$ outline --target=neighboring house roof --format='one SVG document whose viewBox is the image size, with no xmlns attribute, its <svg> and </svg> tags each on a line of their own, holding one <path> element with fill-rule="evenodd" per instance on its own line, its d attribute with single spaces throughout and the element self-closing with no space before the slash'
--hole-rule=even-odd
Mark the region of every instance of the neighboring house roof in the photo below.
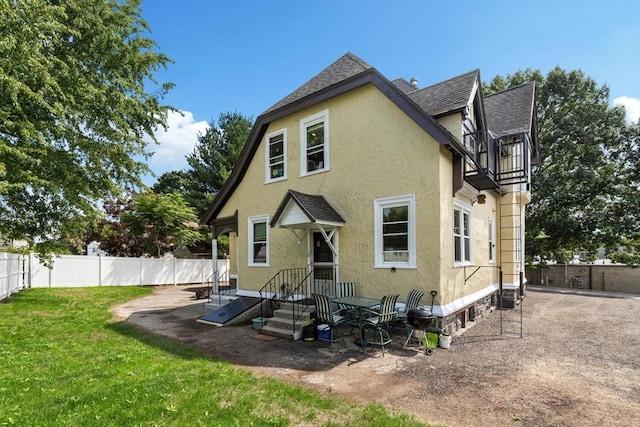
<svg viewBox="0 0 640 427">
<path fill-rule="evenodd" d="M 345 222 L 341 216 L 326 200 L 323 196 L 317 195 L 311 195 L 302 193 L 289 189 L 276 211 L 270 223 L 272 227 L 276 225 L 287 207 L 291 201 L 294 201 L 307 218 L 309 223 L 319 223 L 343 225 Z"/>
<path fill-rule="evenodd" d="M 460 111 L 467 107 L 471 99 L 474 87 L 479 80 L 479 70 L 475 70 L 422 89 L 408 93 L 408 96 L 428 114 L 436 118 L 443 115 L 456 111 Z"/>
<path fill-rule="evenodd" d="M 489 129 L 498 135 L 501 135 L 531 130 L 535 119 L 532 113 L 535 111 L 535 85 L 532 81 L 485 97 L 484 101 L 487 118 L 487 122 Z"/>
</svg>

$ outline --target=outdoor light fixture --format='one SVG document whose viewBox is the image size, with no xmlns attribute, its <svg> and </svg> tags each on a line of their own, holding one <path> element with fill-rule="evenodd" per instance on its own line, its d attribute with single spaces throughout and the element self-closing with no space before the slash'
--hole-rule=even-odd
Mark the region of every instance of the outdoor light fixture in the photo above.
<svg viewBox="0 0 640 427">
<path fill-rule="evenodd" d="M 479 204 L 485 204 L 486 202 L 486 195 L 482 194 L 478 194 L 476 197 L 476 201 L 472 202 L 472 204 L 476 202 Z"/>
</svg>

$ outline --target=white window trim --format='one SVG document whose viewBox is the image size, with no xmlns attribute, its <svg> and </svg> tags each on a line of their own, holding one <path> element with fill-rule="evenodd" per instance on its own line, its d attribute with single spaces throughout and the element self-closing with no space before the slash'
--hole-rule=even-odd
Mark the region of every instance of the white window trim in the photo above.
<svg viewBox="0 0 640 427">
<path fill-rule="evenodd" d="M 269 267 L 270 258 L 269 225 L 269 216 L 265 214 L 266 215 L 260 215 L 248 217 L 248 230 L 247 234 L 248 238 L 248 266 L 257 267 Z M 266 259 L 264 263 L 256 263 L 253 261 L 254 257 L 253 251 L 254 237 L 254 229 L 253 225 L 262 222 L 266 223 Z"/>
<path fill-rule="evenodd" d="M 402 268 L 409 269 L 416 268 L 415 208 L 415 194 L 409 194 L 405 195 L 375 199 L 374 202 L 374 268 Z M 383 251 L 383 235 L 382 231 L 383 209 L 387 207 L 403 206 L 408 204 L 408 247 L 409 257 L 408 262 L 384 262 Z"/>
<path fill-rule="evenodd" d="M 496 236 L 495 217 L 489 217 L 488 221 L 489 245 L 489 249 L 488 257 L 490 265 L 496 263 Z"/>
<path fill-rule="evenodd" d="M 265 183 L 271 183 L 286 180 L 287 178 L 287 129 L 285 128 L 270 133 L 266 135 L 265 140 Z M 281 134 L 283 135 L 283 165 L 284 171 L 282 177 L 275 178 L 271 178 L 270 155 L 270 139 Z"/>
<path fill-rule="evenodd" d="M 469 216 L 469 254 L 468 253 L 470 261 L 465 261 L 464 237 L 463 230 L 461 234 L 462 238 L 461 243 L 461 261 L 456 261 L 455 256 L 455 236 L 452 228 L 452 251 L 454 266 L 455 267 L 474 265 L 473 261 L 474 257 L 474 243 L 473 224 L 472 207 L 457 200 L 454 200 L 454 206 L 453 211 L 455 217 L 455 210 L 459 209 L 462 214 L 467 213 Z M 463 218 L 460 219 L 461 229 L 463 226 Z"/>
<path fill-rule="evenodd" d="M 315 174 L 325 172 L 329 170 L 329 117 L 328 110 L 324 110 L 320 112 L 302 119 L 300 122 L 300 175 L 301 177 Z M 307 169 L 307 127 L 324 121 L 324 163 L 323 168 L 308 172 Z"/>
</svg>

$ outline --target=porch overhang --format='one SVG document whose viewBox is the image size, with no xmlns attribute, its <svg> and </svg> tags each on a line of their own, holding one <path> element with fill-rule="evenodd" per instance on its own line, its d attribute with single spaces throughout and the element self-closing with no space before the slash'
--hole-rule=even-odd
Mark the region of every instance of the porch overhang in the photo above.
<svg viewBox="0 0 640 427">
<path fill-rule="evenodd" d="M 212 221 L 212 225 L 213 237 L 217 238 L 220 234 L 232 232 L 238 233 L 238 211 L 236 210 L 233 216 L 223 217 L 217 218 Z"/>
<path fill-rule="evenodd" d="M 271 227 L 296 229 L 317 229 L 334 228 L 344 226 L 345 222 L 341 216 L 326 200 L 323 196 L 305 194 L 292 190 L 288 190 L 272 218 L 270 225 Z"/>
</svg>

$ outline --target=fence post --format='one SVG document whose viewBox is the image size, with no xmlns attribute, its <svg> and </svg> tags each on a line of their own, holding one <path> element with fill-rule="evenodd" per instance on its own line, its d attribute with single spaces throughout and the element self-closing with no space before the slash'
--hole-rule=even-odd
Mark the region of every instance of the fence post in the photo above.
<svg viewBox="0 0 640 427">
<path fill-rule="evenodd" d="M 173 285 L 175 286 L 177 285 L 176 276 L 176 267 L 177 259 L 175 256 L 172 258 L 173 272 Z"/>
</svg>

